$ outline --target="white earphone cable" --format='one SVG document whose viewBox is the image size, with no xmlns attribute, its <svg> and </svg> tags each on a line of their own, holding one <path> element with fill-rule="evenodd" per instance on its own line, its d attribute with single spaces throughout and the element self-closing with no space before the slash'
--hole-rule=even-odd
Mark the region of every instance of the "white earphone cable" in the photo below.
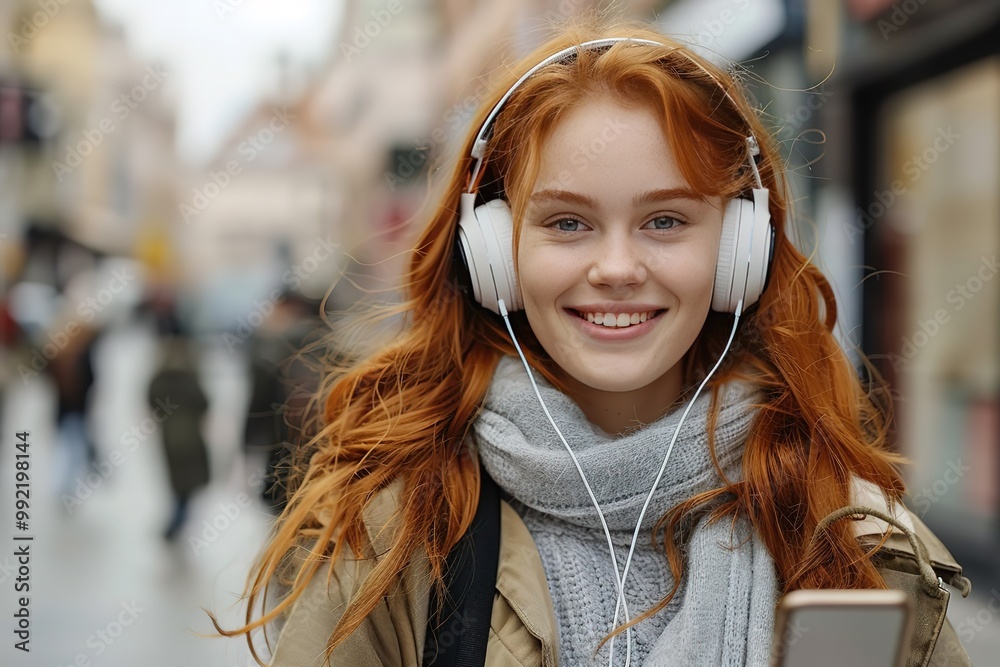
<svg viewBox="0 0 1000 667">
<path fill-rule="evenodd" d="M 637 521 L 622 574 L 621 583 L 612 626 L 616 628 L 620 609 L 626 602 L 624 595 L 624 588 L 643 519 L 664 473 L 668 461 L 678 436 L 681 427 L 702 390 L 721 364 L 729 350 L 735 336 L 742 310 L 743 302 L 740 298 L 735 313 L 735 318 L 732 331 L 722 354 L 719 359 L 705 378 L 701 383 L 685 409 L 671 439 L 664 458 L 653 485 L 648 494 Z M 610 643 L 609 667 L 611 667 L 613 658 L 615 637 L 613 636 Z M 625 667 L 629 667 L 631 651 L 627 650 Z M 626 613 L 626 623 L 630 622 Z"/>
<path fill-rule="evenodd" d="M 497 301 L 500 314 L 503 318 L 516 350 L 519 355 L 536 395 L 545 414 L 570 456 L 583 482 L 587 492 L 597 512 L 605 534 L 614 569 L 616 587 L 619 601 L 624 601 L 622 582 L 612 539 L 602 510 L 581 467 L 575 454 L 568 444 L 545 405 L 530 368 L 517 341 L 508 317 L 508 313 L 504 302 L 502 298 Z M 627 650 L 626 665 L 629 661 L 631 652 L 631 626 L 626 630 L 627 638 Z M 624 606 L 625 620 L 629 621 L 629 614 L 626 600 Z M 617 612 L 620 605 L 616 605 L 616 614 L 613 622 L 617 622 Z"/>
</svg>

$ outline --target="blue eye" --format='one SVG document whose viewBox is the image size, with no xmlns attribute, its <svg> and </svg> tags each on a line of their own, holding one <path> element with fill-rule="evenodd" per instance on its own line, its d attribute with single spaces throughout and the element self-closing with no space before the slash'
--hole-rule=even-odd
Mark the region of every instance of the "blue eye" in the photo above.
<svg viewBox="0 0 1000 667">
<path fill-rule="evenodd" d="M 659 216 L 651 220 L 648 224 L 651 224 L 653 229 L 662 230 L 669 230 L 682 225 L 684 223 L 676 218 L 669 216 Z"/>
<path fill-rule="evenodd" d="M 553 226 L 560 231 L 570 232 L 579 231 L 581 223 L 577 220 L 569 218 L 561 219 L 555 222 Z"/>
</svg>

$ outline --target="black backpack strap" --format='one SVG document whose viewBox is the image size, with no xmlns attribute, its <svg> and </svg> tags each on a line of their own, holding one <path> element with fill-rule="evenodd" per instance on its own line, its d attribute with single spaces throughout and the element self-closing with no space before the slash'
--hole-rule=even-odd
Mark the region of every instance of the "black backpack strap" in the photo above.
<svg viewBox="0 0 1000 667">
<path fill-rule="evenodd" d="M 481 486 L 477 510 L 469 530 L 447 556 L 445 570 L 446 597 L 442 608 L 441 623 L 436 622 L 437 597 L 432 587 L 423 663 L 424 667 L 483 667 L 485 663 L 497 574 L 500 545 L 500 492 L 494 481 L 480 465 Z"/>
</svg>

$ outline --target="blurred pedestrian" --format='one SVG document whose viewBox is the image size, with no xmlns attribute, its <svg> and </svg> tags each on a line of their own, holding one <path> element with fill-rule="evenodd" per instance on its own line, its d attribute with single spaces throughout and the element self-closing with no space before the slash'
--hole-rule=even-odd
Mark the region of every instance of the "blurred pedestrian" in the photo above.
<svg viewBox="0 0 1000 667">
<path fill-rule="evenodd" d="M 319 385 L 316 366 L 310 363 L 312 344 L 320 328 L 317 303 L 294 293 L 286 293 L 275 305 L 273 312 L 255 331 L 249 342 L 251 389 L 244 439 L 248 464 L 251 469 L 263 471 L 261 495 L 267 506 L 274 512 L 280 512 L 285 502 L 283 469 L 285 461 L 295 447 L 303 443 L 310 424 L 309 401 Z"/>
<path fill-rule="evenodd" d="M 170 518 L 163 532 L 164 539 L 175 541 L 186 520 L 191 496 L 210 481 L 209 459 L 203 432 L 203 423 L 209 404 L 198 377 L 197 366 L 190 342 L 184 336 L 176 335 L 163 339 L 163 361 L 151 380 L 148 392 L 148 402 L 155 415 L 161 431 L 163 447 L 173 499 Z"/>
</svg>

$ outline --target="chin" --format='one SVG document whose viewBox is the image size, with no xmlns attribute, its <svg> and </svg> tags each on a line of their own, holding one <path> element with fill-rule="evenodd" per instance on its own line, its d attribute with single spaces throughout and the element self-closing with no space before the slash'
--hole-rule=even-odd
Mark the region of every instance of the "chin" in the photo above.
<svg viewBox="0 0 1000 667">
<path fill-rule="evenodd" d="M 636 391 L 645 388 L 655 381 L 656 378 L 634 377 L 625 377 L 610 381 L 605 377 L 595 376 L 582 377 L 576 376 L 577 381 L 593 390 L 614 393 L 622 393 Z"/>
</svg>

